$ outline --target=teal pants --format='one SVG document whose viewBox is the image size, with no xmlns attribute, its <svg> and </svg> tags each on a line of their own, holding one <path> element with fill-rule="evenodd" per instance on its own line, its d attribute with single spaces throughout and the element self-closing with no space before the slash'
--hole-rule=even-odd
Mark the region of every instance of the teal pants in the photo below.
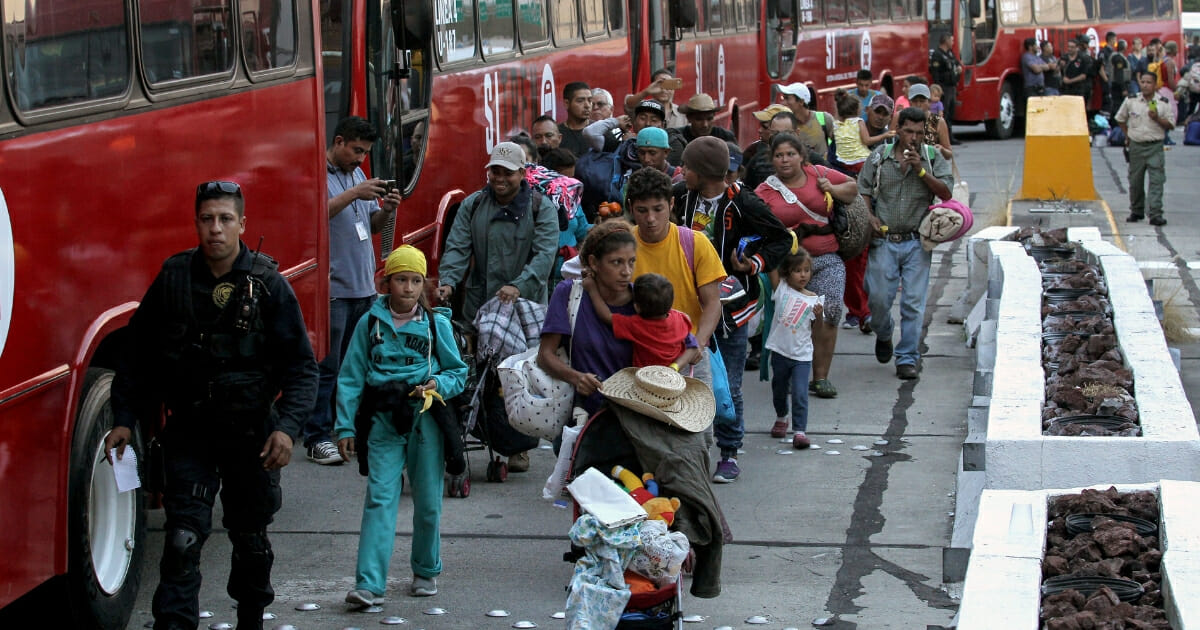
<svg viewBox="0 0 1200 630">
<path fill-rule="evenodd" d="M 1151 218 L 1159 218 L 1163 216 L 1163 194 L 1165 182 L 1165 153 L 1161 142 L 1131 142 L 1129 144 L 1129 177 L 1130 213 L 1134 216 L 1147 216 Z M 1149 180 L 1148 193 L 1146 187 L 1147 175 Z"/>
<path fill-rule="evenodd" d="M 362 519 L 356 575 L 356 589 L 364 589 L 381 596 L 385 593 L 389 563 L 394 548 L 397 517 L 402 489 L 402 473 L 407 467 L 413 500 L 413 531 L 410 561 L 414 575 L 429 578 L 435 577 L 443 571 L 440 556 L 440 519 L 442 508 L 444 459 L 441 433 L 430 413 L 416 415 L 413 431 L 406 435 L 398 435 L 389 419 L 380 414 L 376 414 L 368 441 L 369 474 Z"/>
</svg>

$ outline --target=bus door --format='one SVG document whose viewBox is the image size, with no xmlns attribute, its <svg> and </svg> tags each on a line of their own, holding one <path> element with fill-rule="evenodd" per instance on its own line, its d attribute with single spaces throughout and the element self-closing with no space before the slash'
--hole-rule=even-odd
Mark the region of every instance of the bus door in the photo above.
<svg viewBox="0 0 1200 630">
<path fill-rule="evenodd" d="M 696 0 L 649 0 L 650 29 L 650 58 L 652 71 L 658 68 L 667 68 L 675 74 L 676 46 L 682 37 L 681 30 L 695 27 L 697 20 Z"/>
<path fill-rule="evenodd" d="M 397 186 L 405 196 L 411 193 L 419 176 L 424 156 L 429 122 L 432 66 L 431 43 L 433 18 L 429 4 L 420 0 L 366 0 L 366 57 L 367 119 L 380 134 L 370 153 L 372 177 L 397 180 Z M 393 220 L 381 233 L 381 256 L 385 257 L 393 249 L 395 228 Z"/>
<path fill-rule="evenodd" d="M 795 0 L 769 0 L 766 5 L 766 22 L 763 30 L 765 62 L 768 75 L 771 79 L 785 79 L 790 73 L 795 61 L 798 32 L 798 24 L 812 23 L 820 8 L 815 6 L 815 0 L 799 0 L 799 8 Z M 761 96 L 764 103 L 774 102 L 773 93 Z"/>
</svg>

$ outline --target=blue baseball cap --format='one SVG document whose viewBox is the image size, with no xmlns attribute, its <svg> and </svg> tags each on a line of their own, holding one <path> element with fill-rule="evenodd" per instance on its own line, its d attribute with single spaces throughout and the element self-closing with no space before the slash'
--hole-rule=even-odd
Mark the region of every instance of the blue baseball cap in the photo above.
<svg viewBox="0 0 1200 630">
<path fill-rule="evenodd" d="M 736 172 L 741 166 L 743 162 L 743 154 L 739 147 L 734 143 L 726 141 L 729 147 L 730 155 L 729 173 Z"/>
<path fill-rule="evenodd" d="M 647 127 L 638 132 L 636 143 L 636 147 L 648 147 L 666 149 L 670 149 L 667 132 L 663 129 L 658 127 Z"/>
</svg>

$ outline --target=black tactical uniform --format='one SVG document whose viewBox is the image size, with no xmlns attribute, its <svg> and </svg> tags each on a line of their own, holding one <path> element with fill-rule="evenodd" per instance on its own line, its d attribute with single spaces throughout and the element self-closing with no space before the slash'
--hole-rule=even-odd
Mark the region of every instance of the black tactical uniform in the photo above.
<svg viewBox="0 0 1200 630">
<path fill-rule="evenodd" d="M 952 52 L 937 47 L 932 52 L 930 56 L 929 68 L 932 81 L 943 89 L 942 101 L 944 108 L 944 117 L 953 139 L 952 126 L 955 116 L 956 94 L 956 86 L 961 73 L 962 66 Z"/>
<path fill-rule="evenodd" d="M 215 279 L 202 253 L 193 249 L 168 258 L 130 322 L 130 350 L 113 383 L 114 426 L 133 427 L 135 421 L 156 424 L 163 408 L 168 416 L 161 434 L 165 479 L 163 501 L 166 514 L 166 537 L 160 569 L 161 581 L 152 601 L 156 628 L 197 628 L 200 550 L 211 531 L 212 508 L 219 489 L 233 553 L 227 593 L 238 602 L 239 628 L 262 628 L 262 612 L 275 598 L 269 578 L 274 557 L 265 530 L 281 504 L 278 470 L 265 470 L 259 455 L 270 433 L 279 430 L 295 438 L 315 401 L 318 371 L 296 297 L 270 258 L 250 252 L 243 242 L 230 273 Z"/>
</svg>

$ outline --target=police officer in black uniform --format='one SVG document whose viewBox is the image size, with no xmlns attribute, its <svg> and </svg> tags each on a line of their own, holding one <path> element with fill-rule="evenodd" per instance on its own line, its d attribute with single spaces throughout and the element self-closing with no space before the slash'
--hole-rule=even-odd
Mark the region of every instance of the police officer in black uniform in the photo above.
<svg viewBox="0 0 1200 630">
<path fill-rule="evenodd" d="M 268 256 L 251 250 L 239 240 L 246 227 L 241 188 L 234 182 L 206 182 L 197 188 L 194 219 L 200 246 L 168 258 L 129 323 L 129 344 L 113 383 L 114 427 L 106 439 L 106 452 L 115 447 L 120 459 L 136 421 L 155 426 L 166 411 L 166 421 L 159 438 L 162 443 L 166 540 L 160 568 L 160 583 L 153 598 L 154 629 L 197 628 L 200 551 L 211 531 L 212 508 L 219 489 L 233 553 L 227 591 L 238 603 L 238 629 L 262 629 L 262 613 L 275 597 L 269 578 L 274 556 L 265 530 L 281 504 L 280 469 L 289 462 L 295 437 L 315 402 L 318 372 L 297 299 Z"/>
<path fill-rule="evenodd" d="M 956 97 L 956 87 L 962 68 L 952 49 L 953 39 L 951 35 L 947 33 L 940 37 L 938 46 L 931 52 L 929 66 L 932 81 L 943 89 L 942 101 L 944 108 L 943 118 L 946 122 L 950 134 L 952 146 L 962 144 L 954 137 L 952 127 L 955 113 Z"/>
</svg>

